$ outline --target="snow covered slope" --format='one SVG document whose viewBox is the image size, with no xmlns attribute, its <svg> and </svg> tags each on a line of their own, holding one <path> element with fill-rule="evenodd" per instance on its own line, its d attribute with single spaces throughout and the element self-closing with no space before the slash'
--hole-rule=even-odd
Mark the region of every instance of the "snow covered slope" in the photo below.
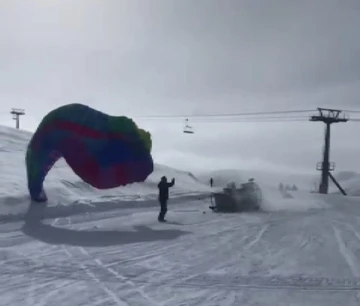
<svg viewBox="0 0 360 306">
<path fill-rule="evenodd" d="M 280 193 L 273 178 L 269 183 L 262 175 L 245 175 L 244 180 L 254 176 L 259 182 L 264 196 L 263 211 L 254 213 L 230 214 L 212 213 L 209 209 L 209 198 L 199 196 L 208 193 L 207 176 L 202 184 L 190 173 L 159 165 L 147 182 L 101 192 L 81 183 L 64 162 L 59 162 L 49 174 L 45 185 L 50 199 L 49 206 L 29 204 L 25 178 L 24 149 L 31 134 L 0 127 L 0 209 L 3 214 L 0 224 L 0 306 L 28 305 L 33 306 L 217 306 L 261 305 L 271 306 L 306 305 L 330 306 L 345 305 L 359 305 L 360 277 L 359 253 L 360 249 L 360 198 L 335 195 L 317 195 L 301 189 L 286 196 Z M 163 174 L 177 179 L 177 186 L 172 190 L 176 198 L 171 200 L 166 224 L 157 222 L 156 183 Z M 229 179 L 234 172 L 221 171 L 222 179 Z M 346 175 L 341 179 L 356 182 L 357 175 Z M 4 222 L 6 210 L 13 218 Z M 241 183 L 235 176 L 231 180 Z M 23 213 L 26 218 L 17 219 Z"/>
<path fill-rule="evenodd" d="M 359 305 L 360 273 L 358 254 L 360 247 L 360 207 L 358 199 L 333 196 L 315 196 L 323 203 L 320 209 L 297 212 L 284 210 L 270 213 L 230 214 L 205 213 L 208 203 L 204 201 L 188 201 L 171 205 L 166 224 L 159 224 L 156 219 L 157 211 L 156 207 L 119 209 L 109 212 L 99 212 L 92 214 L 79 214 L 45 220 L 32 216 L 21 222 L 0 222 L 0 305 L 9 306 L 27 305 L 36 306 L 79 306 L 83 305 L 94 306 L 223 306 L 256 305 L 276 306 L 299 305 L 336 306 L 341 304 L 352 306 Z M 41 205 L 32 208 L 42 210 L 48 210 Z M 306 201 L 299 195 L 297 201 Z"/>
<path fill-rule="evenodd" d="M 175 198 L 187 196 L 206 194 L 210 193 L 210 188 L 196 179 L 191 173 L 156 164 L 153 172 L 144 183 L 138 183 L 108 190 L 98 190 L 85 183 L 77 176 L 73 172 L 62 158 L 54 166 L 45 179 L 44 185 L 49 198 L 49 205 L 54 213 L 56 210 L 67 211 L 71 208 L 72 212 L 77 209 L 84 210 L 90 205 L 102 204 L 102 209 L 108 209 L 112 207 L 128 205 L 137 205 L 133 203 L 148 200 L 155 200 L 157 196 L 157 184 L 162 176 L 165 175 L 170 179 L 174 177 L 176 180 L 176 184 L 171 190 L 171 197 Z M 15 215 L 23 215 L 28 207 L 29 201 L 26 178 L 25 159 L 25 151 L 32 134 L 30 132 L 22 131 L 11 128 L 0 126 L 0 219 L 8 214 Z"/>
</svg>

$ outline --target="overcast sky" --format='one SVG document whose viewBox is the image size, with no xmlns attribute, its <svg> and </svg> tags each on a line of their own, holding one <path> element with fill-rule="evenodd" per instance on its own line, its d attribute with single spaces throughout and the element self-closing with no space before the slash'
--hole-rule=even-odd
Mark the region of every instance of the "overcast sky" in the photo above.
<svg viewBox="0 0 360 306">
<path fill-rule="evenodd" d="M 148 115 L 214 113 L 315 108 L 328 106 L 347 109 L 360 109 L 360 0 L 350 0 L 143 0 L 0 0 L 0 118 L 2 124 L 14 126 L 9 113 L 11 107 L 26 108 L 26 115 L 22 119 L 23 129 L 33 130 L 48 111 L 63 104 L 77 102 L 86 104 L 113 115 Z M 295 168 L 310 172 L 321 159 L 324 127 L 321 123 L 231 123 L 218 122 L 210 124 L 192 122 L 196 134 L 182 134 L 183 118 L 163 121 L 135 120 L 140 126 L 153 132 L 155 162 L 192 170 L 215 168 Z M 337 164 L 339 170 L 360 170 L 360 145 L 359 141 L 360 123 L 350 123 L 334 125 L 332 139 L 332 158 Z"/>
</svg>

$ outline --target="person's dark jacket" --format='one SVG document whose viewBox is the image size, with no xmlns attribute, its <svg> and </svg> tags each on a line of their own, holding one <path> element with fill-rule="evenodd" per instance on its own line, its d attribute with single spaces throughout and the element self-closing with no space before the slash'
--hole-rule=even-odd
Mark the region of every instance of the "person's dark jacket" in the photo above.
<svg viewBox="0 0 360 306">
<path fill-rule="evenodd" d="M 169 188 L 175 185 L 175 181 L 174 177 L 170 183 L 167 182 L 166 178 L 163 177 L 159 183 L 158 185 L 159 193 L 159 199 L 160 201 L 164 201 L 168 200 L 169 196 Z"/>
</svg>

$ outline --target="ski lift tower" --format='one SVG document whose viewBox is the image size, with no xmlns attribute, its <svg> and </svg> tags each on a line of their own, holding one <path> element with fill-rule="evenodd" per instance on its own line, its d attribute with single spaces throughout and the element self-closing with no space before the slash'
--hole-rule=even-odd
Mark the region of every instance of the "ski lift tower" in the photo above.
<svg viewBox="0 0 360 306">
<path fill-rule="evenodd" d="M 346 195 L 345 191 L 341 187 L 335 179 L 331 173 L 335 168 L 335 163 L 330 163 L 329 159 L 330 153 L 330 130 L 331 124 L 335 123 L 346 122 L 349 120 L 343 116 L 343 118 L 340 118 L 341 110 L 330 109 L 322 108 L 318 108 L 319 114 L 315 116 L 310 116 L 310 121 L 317 122 L 322 122 L 326 124 L 325 131 L 325 141 L 323 155 L 323 161 L 317 164 L 317 170 L 322 172 L 321 176 L 321 180 L 319 188 L 319 194 L 328 194 L 328 178 L 330 177 L 335 184 L 344 195 Z"/>
<path fill-rule="evenodd" d="M 20 125 L 20 117 L 21 115 L 25 115 L 25 110 L 23 109 L 17 109 L 13 108 L 10 113 L 13 115 L 13 120 L 17 121 L 16 122 L 16 129 L 19 129 Z"/>
</svg>

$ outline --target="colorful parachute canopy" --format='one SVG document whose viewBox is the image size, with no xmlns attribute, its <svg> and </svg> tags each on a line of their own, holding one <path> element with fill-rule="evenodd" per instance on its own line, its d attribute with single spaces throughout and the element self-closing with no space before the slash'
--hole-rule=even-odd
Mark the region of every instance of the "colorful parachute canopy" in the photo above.
<svg viewBox="0 0 360 306">
<path fill-rule="evenodd" d="M 111 116 L 81 104 L 68 104 L 53 110 L 44 117 L 29 143 L 26 154 L 26 160 L 28 187 L 32 200 L 42 202 L 48 200 L 43 188 L 43 182 L 48 172 L 59 158 L 63 157 L 72 170 L 85 182 L 99 189 L 107 189 L 143 181 L 153 172 L 153 160 L 151 154 L 152 142 L 150 133 L 137 127 L 132 118 Z"/>
</svg>

